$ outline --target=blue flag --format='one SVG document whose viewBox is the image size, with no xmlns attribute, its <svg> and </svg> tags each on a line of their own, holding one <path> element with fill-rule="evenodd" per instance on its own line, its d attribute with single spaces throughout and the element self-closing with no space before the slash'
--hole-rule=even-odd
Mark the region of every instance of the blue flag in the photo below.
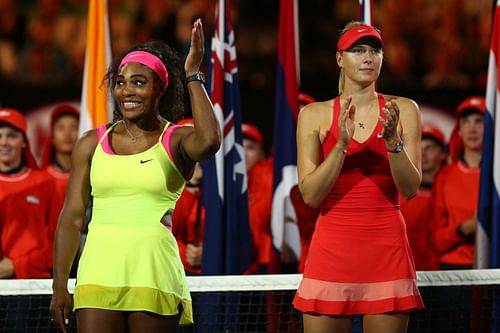
<svg viewBox="0 0 500 333">
<path fill-rule="evenodd" d="M 252 257 L 251 246 L 251 233 L 248 218 L 247 179 L 242 142 L 242 118 L 240 110 L 239 84 L 234 35 L 231 21 L 229 0 L 218 0 L 216 12 L 216 25 L 214 35 L 212 39 L 211 68 L 209 80 L 209 90 L 214 109 L 223 137 L 223 141 L 221 147 L 215 156 L 203 163 L 202 198 L 206 212 L 203 247 L 202 264 L 202 272 L 209 275 L 242 274 L 251 263 Z"/>
<path fill-rule="evenodd" d="M 297 224 L 289 222 L 286 216 L 290 190 L 297 182 L 296 122 L 299 110 L 299 69 L 298 19 L 297 0 L 281 0 L 280 7 L 278 44 L 278 58 L 276 84 L 276 98 L 275 103 L 273 149 L 274 158 L 273 173 L 273 196 L 271 222 L 271 227 L 274 248 L 279 252 L 286 248 L 291 250 L 297 259 L 300 253 L 300 241 Z"/>
</svg>

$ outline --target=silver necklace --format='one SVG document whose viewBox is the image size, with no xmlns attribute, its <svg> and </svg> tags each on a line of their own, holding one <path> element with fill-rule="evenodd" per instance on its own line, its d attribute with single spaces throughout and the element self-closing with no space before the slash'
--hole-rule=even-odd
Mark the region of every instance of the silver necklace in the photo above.
<svg viewBox="0 0 500 333">
<path fill-rule="evenodd" d="M 136 136 L 132 135 L 132 134 L 128 128 L 128 127 L 125 121 L 123 121 L 125 128 L 132 142 L 135 143 L 137 142 L 137 139 L 143 136 L 144 136 L 144 131 L 140 132 L 142 133 Z"/>
</svg>

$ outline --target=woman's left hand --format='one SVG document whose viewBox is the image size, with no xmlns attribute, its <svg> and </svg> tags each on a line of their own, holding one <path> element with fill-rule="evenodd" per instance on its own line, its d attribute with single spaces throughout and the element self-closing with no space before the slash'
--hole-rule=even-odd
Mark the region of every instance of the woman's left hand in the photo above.
<svg viewBox="0 0 500 333">
<path fill-rule="evenodd" d="M 401 141 L 399 133 L 398 134 L 399 114 L 400 112 L 399 107 L 394 100 L 389 100 L 386 104 L 382 109 L 382 110 L 385 115 L 385 119 L 382 117 L 378 117 L 383 126 L 383 137 L 387 144 L 391 146 Z"/>
<path fill-rule="evenodd" d="M 204 36 L 201 19 L 197 19 L 193 24 L 191 35 L 191 40 L 189 52 L 186 58 L 185 65 L 185 69 L 186 77 L 197 73 L 203 60 L 204 52 Z"/>
</svg>

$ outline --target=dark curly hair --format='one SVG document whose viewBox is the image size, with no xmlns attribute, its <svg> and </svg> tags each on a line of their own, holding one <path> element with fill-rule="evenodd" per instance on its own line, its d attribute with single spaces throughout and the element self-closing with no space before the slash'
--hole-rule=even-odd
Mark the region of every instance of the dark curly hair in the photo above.
<svg viewBox="0 0 500 333">
<path fill-rule="evenodd" d="M 112 96 L 118 73 L 119 65 L 124 57 L 129 53 L 137 50 L 149 52 L 161 59 L 167 69 L 169 77 L 169 83 L 165 93 L 161 96 L 159 104 L 159 112 L 162 117 L 174 123 L 183 118 L 185 113 L 186 105 L 186 85 L 183 64 L 179 55 L 174 49 L 163 42 L 159 41 L 152 41 L 142 44 L 136 45 L 121 53 L 114 58 L 105 76 L 104 80 Z M 123 118 L 119 111 L 115 100 L 114 102 L 113 121 L 114 122 Z M 160 80 L 157 74 L 153 72 L 158 84 L 163 84 Z"/>
</svg>

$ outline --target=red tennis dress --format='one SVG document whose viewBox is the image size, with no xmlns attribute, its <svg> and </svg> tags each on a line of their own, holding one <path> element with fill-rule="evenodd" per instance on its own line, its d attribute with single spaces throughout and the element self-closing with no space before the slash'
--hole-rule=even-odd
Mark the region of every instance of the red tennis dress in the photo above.
<svg viewBox="0 0 500 333">
<path fill-rule="evenodd" d="M 423 308 L 423 302 L 416 285 L 416 272 L 406 233 L 405 222 L 400 212 L 398 191 L 392 179 L 385 143 L 381 135 L 383 127 L 379 121 L 374 131 L 368 139 L 361 143 L 351 140 L 341 171 L 332 190 L 323 201 L 306 262 L 303 277 L 293 302 L 295 308 L 303 312 L 326 314 L 374 314 Z M 334 100 L 332 125 L 322 145 L 323 158 L 328 155 L 336 143 L 339 133 L 337 120 L 340 112 L 340 97 Z M 380 93 L 378 97 L 380 110 L 386 102 Z M 381 110 L 379 115 L 384 116 Z"/>
</svg>

